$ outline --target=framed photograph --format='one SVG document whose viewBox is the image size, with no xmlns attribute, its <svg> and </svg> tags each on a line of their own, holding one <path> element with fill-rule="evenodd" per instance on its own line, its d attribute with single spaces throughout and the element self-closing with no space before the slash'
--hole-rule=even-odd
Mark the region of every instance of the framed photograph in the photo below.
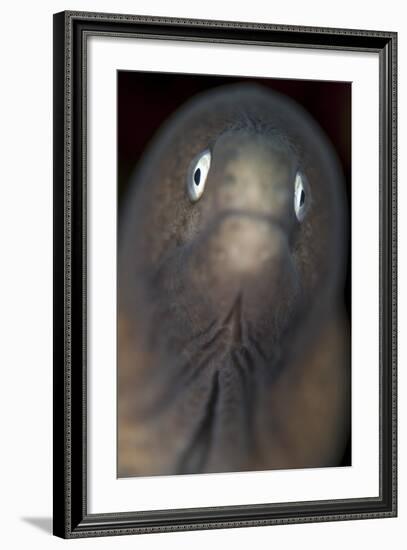
<svg viewBox="0 0 407 550">
<path fill-rule="evenodd" d="M 396 33 L 77 12 L 54 14 L 54 535 L 67 538 L 324 521 L 393 517 L 397 514 L 396 335 Z"/>
</svg>

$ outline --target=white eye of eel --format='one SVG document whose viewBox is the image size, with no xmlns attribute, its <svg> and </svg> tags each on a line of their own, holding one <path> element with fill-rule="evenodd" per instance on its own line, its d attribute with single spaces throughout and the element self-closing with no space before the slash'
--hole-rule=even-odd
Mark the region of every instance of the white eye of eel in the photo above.
<svg viewBox="0 0 407 550">
<path fill-rule="evenodd" d="M 294 184 L 294 208 L 297 219 L 301 224 L 304 218 L 309 207 L 310 199 L 310 192 L 308 183 L 305 178 L 301 173 L 297 172 Z"/>
<path fill-rule="evenodd" d="M 192 202 L 198 201 L 201 197 L 204 191 L 206 181 L 210 167 L 211 159 L 211 153 L 209 149 L 206 149 L 196 157 L 195 157 L 190 166 L 187 178 L 187 190 L 189 198 Z"/>
</svg>

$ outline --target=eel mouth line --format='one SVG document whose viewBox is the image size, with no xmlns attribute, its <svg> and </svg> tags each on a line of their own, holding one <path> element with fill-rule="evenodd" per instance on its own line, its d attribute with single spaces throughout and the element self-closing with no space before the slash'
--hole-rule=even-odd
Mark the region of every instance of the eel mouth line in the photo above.
<svg viewBox="0 0 407 550">
<path fill-rule="evenodd" d="M 201 420 L 197 425 L 192 435 L 190 440 L 178 459 L 176 469 L 177 473 L 182 474 L 195 473 L 203 471 L 208 461 L 213 443 L 213 437 L 216 420 L 216 414 L 220 397 L 219 378 L 219 370 L 214 375 L 212 381 L 212 385 L 206 405 L 204 414 Z"/>
</svg>

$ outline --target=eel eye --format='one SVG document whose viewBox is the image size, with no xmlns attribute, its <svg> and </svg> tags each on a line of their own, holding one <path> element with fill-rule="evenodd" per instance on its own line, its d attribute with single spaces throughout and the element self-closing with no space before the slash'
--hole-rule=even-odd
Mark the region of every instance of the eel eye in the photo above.
<svg viewBox="0 0 407 550">
<path fill-rule="evenodd" d="M 211 158 L 211 152 L 207 149 L 198 155 L 192 162 L 188 172 L 187 185 L 187 190 L 189 198 L 192 202 L 198 201 L 203 194 L 208 173 L 210 168 Z"/>
<path fill-rule="evenodd" d="M 309 188 L 305 179 L 299 172 L 297 172 L 294 185 L 294 208 L 296 216 L 299 222 L 302 222 L 308 209 L 309 203 Z"/>
</svg>

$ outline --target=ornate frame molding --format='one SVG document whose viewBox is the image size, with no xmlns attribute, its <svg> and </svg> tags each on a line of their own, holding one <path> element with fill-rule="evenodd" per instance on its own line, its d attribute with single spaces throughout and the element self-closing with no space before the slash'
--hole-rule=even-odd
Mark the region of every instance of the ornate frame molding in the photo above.
<svg viewBox="0 0 407 550">
<path fill-rule="evenodd" d="M 188 530 L 391 517 L 397 515 L 397 33 L 389 32 L 186 19 L 68 11 L 54 15 L 54 535 L 66 538 Z M 86 476 L 86 298 L 87 294 L 86 249 L 86 66 L 87 37 L 96 34 L 176 40 L 185 40 L 278 46 L 377 52 L 380 60 L 380 370 L 380 497 L 372 498 L 175 510 L 150 511 L 133 513 L 87 514 Z"/>
</svg>

